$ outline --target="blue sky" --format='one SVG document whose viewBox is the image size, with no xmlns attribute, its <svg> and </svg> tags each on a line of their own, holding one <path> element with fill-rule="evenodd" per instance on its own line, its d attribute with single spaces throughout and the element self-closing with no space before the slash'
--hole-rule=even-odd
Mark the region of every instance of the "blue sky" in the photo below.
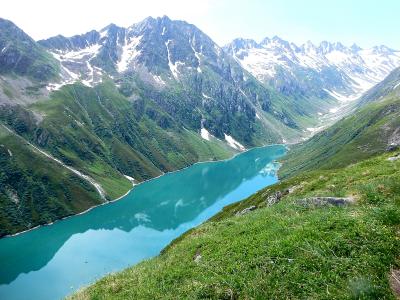
<svg viewBox="0 0 400 300">
<path fill-rule="evenodd" d="M 82 33 L 91 29 L 99 29 L 112 22 L 122 26 L 128 26 L 150 15 L 155 16 L 167 15 L 174 19 L 182 19 L 195 24 L 218 43 L 222 45 L 237 37 L 253 38 L 258 41 L 267 36 L 271 37 L 275 35 L 296 43 L 302 43 L 308 40 L 318 44 L 321 40 L 340 41 L 347 45 L 356 43 L 363 47 L 383 44 L 400 50 L 400 0 L 394 0 L 248 0 L 138 0 L 70 0 L 66 1 L 48 0 L 4 0 L 2 4 L 0 16 L 11 20 L 36 39 L 45 38 L 60 33 L 66 35 Z"/>
</svg>

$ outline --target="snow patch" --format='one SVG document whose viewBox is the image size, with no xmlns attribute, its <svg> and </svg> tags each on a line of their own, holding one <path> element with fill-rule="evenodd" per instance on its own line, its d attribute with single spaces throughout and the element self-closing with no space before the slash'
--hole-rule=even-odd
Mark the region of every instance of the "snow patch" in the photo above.
<svg viewBox="0 0 400 300">
<path fill-rule="evenodd" d="M 325 127 L 326 126 L 322 126 L 318 127 L 311 127 L 306 129 L 311 132 L 313 134 L 314 134 L 324 129 Z"/>
<path fill-rule="evenodd" d="M 85 80 L 82 80 L 82 83 L 87 86 L 92 86 L 96 83 L 94 78 L 95 74 L 94 67 L 90 65 L 90 60 L 96 56 L 100 49 L 101 45 L 95 44 L 80 50 L 76 51 L 68 51 L 70 52 L 55 50 L 57 51 L 49 53 L 54 57 L 60 62 L 62 79 L 60 82 L 50 83 L 46 86 L 47 91 L 52 91 L 60 89 L 63 86 L 67 84 L 71 84 L 79 80 L 80 76 L 72 71 L 65 67 L 63 63 L 74 62 L 80 63 L 84 62 L 88 71 L 86 75 L 89 79 Z M 102 70 L 98 68 L 95 69 L 102 73 Z"/>
<path fill-rule="evenodd" d="M 153 74 L 153 78 L 158 84 L 163 85 L 167 84 L 165 82 L 161 77 L 162 76 L 154 75 Z"/>
<path fill-rule="evenodd" d="M 108 31 L 109 30 L 105 29 L 101 31 L 100 32 L 100 39 L 102 39 L 106 37 L 108 37 Z"/>
<path fill-rule="evenodd" d="M 100 49 L 101 45 L 97 44 L 94 44 L 90 46 L 76 51 L 71 51 L 67 52 L 59 51 L 51 52 L 57 59 L 61 61 L 72 60 L 77 60 L 81 59 L 86 58 L 89 56 L 92 57 L 96 56 Z"/>
<path fill-rule="evenodd" d="M 169 49 L 169 45 L 172 41 L 173 40 L 168 40 L 165 44 L 167 50 L 168 62 L 168 63 L 170 70 L 173 75 L 175 79 L 178 79 L 179 72 L 178 67 L 180 65 L 184 65 L 184 63 L 179 61 L 177 61 L 174 63 L 172 63 L 171 58 L 171 54 Z"/>
<path fill-rule="evenodd" d="M 396 84 L 393 88 L 394 91 L 397 87 L 399 87 L 400 86 L 400 82 Z"/>
<path fill-rule="evenodd" d="M 202 138 L 208 141 L 210 141 L 212 136 L 208 131 L 207 129 L 203 127 L 202 129 L 201 127 L 201 132 L 200 130 L 201 136 Z"/>
<path fill-rule="evenodd" d="M 191 45 L 192 51 L 193 49 L 194 54 L 197 59 L 198 63 L 197 71 L 198 73 L 202 73 L 202 71 L 200 67 L 201 62 L 201 58 L 199 53 L 194 49 L 193 45 Z"/>
<path fill-rule="evenodd" d="M 225 140 L 228 144 L 231 147 L 238 150 L 242 151 L 246 150 L 246 148 L 232 137 L 231 136 L 224 133 Z"/>
<path fill-rule="evenodd" d="M 337 108 L 332 108 L 328 111 L 333 114 L 338 112 L 339 111 L 339 107 L 335 107 Z"/>
<path fill-rule="evenodd" d="M 349 95 L 344 95 L 334 91 L 331 91 L 327 89 L 322 89 L 325 91 L 331 96 L 341 102 L 352 102 L 358 99 L 362 96 L 363 92 L 354 94 L 347 96 Z"/>
<path fill-rule="evenodd" d="M 123 47 L 122 48 L 122 52 L 120 60 L 117 64 L 117 68 L 119 72 L 123 72 L 126 71 L 129 65 L 136 57 L 140 55 L 141 51 L 137 49 L 137 45 L 138 46 L 143 36 L 133 37 L 130 41 L 125 36 L 125 42 Z"/>
<path fill-rule="evenodd" d="M 136 182 L 134 178 L 124 174 L 122 175 L 131 182 L 133 186 L 136 185 Z"/>
</svg>

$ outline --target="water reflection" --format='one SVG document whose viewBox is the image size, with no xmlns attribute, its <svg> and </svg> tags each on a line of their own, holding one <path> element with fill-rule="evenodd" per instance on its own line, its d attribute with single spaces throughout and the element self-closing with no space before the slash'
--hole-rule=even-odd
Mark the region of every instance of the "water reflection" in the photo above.
<svg viewBox="0 0 400 300">
<path fill-rule="evenodd" d="M 156 254 L 167 244 L 186 230 L 204 221 L 226 205 L 244 198 L 261 188 L 277 181 L 275 174 L 277 166 L 273 161 L 285 153 L 283 145 L 254 149 L 227 161 L 198 164 L 184 170 L 166 175 L 138 186 L 124 198 L 114 203 L 96 208 L 89 212 L 18 236 L 0 240 L 0 299 L 26 299 L 27 295 L 51 299 L 64 296 L 70 291 L 70 286 L 80 286 L 107 272 L 114 271 Z M 40 287 L 49 287 L 49 281 L 52 286 L 45 295 L 40 293 Z"/>
</svg>

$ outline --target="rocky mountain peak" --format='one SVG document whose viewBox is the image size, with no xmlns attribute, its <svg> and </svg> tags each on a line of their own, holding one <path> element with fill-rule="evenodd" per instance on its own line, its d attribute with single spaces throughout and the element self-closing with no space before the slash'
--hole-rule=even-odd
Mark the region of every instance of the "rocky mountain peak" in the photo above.
<svg viewBox="0 0 400 300">
<path fill-rule="evenodd" d="M 58 69 L 58 63 L 39 45 L 21 29 L 12 22 L 8 20 L 0 18 L 0 74 L 9 74 L 13 73 L 19 75 L 29 77 L 32 79 L 40 81 L 45 81 L 57 77 Z"/>
</svg>

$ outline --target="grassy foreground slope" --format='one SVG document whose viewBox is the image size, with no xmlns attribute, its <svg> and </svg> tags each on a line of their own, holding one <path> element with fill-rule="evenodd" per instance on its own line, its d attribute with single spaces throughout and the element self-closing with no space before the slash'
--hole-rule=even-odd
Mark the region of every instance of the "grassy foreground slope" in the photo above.
<svg viewBox="0 0 400 300">
<path fill-rule="evenodd" d="M 71 299 L 350 299 L 396 299 L 392 290 L 400 287 L 396 278 L 400 264 L 399 230 L 400 226 L 400 150 L 396 150 L 400 140 L 400 100 L 393 92 L 383 99 L 370 104 L 294 149 L 282 167 L 287 179 L 263 190 L 243 201 L 229 206 L 206 223 L 188 232 L 176 240 L 163 251 L 161 255 L 119 273 L 110 275 L 73 295 Z M 314 197 L 340 197 L 334 205 Z M 344 201 L 342 206 L 337 202 Z"/>
<path fill-rule="evenodd" d="M 259 192 L 245 201 L 227 207 L 218 215 L 208 222 L 189 232 L 169 246 L 161 255 L 122 272 L 105 277 L 92 286 L 77 293 L 72 299 L 269 299 L 343 299 L 352 298 L 375 299 L 394 299 L 389 283 L 390 270 L 398 266 L 397 258 L 400 254 L 398 231 L 400 223 L 400 160 L 389 161 L 390 153 L 335 171 L 314 171 L 288 180 Z M 347 206 L 317 206 L 300 200 L 312 196 L 345 196 L 354 198 L 354 203 Z M 279 191 L 291 190 L 276 204 L 268 206 L 268 199 Z M 237 212 L 255 205 L 257 210 L 236 217 Z"/>
</svg>

